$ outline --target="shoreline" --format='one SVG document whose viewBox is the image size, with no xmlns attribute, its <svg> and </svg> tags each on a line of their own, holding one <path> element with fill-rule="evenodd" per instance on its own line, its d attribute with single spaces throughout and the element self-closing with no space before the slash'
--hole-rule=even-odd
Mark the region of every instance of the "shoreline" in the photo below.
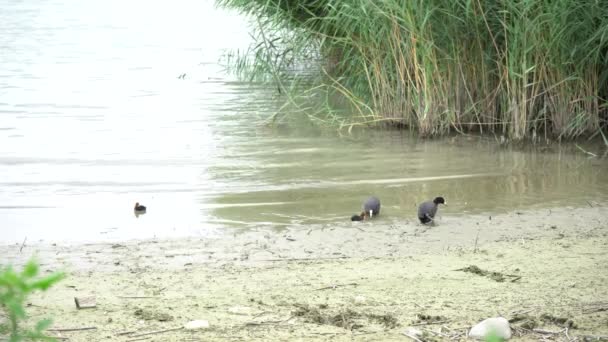
<svg viewBox="0 0 608 342">
<path fill-rule="evenodd" d="M 395 222 L 382 219 L 362 222 L 349 222 L 312 225 L 305 229 L 271 229 L 263 227 L 257 230 L 227 230 L 221 234 L 202 237 L 186 237 L 138 239 L 89 242 L 31 242 L 0 245 L 0 255 L 8 256 L 4 264 L 22 265 L 33 255 L 38 256 L 44 264 L 51 268 L 71 271 L 95 269 L 104 264 L 106 256 L 121 258 L 124 250 L 160 259 L 148 265 L 156 269 L 179 267 L 181 261 L 203 264 L 234 261 L 250 263 L 278 259 L 298 258 L 323 259 L 334 257 L 386 257 L 411 256 L 423 253 L 440 253 L 454 249 L 474 248 L 475 243 L 482 244 L 507 241 L 516 242 L 546 238 L 577 236 L 608 228 L 608 204 L 596 204 L 592 207 L 559 207 L 514 211 L 491 216 L 479 215 L 439 216 L 437 226 L 426 226 L 412 219 Z"/>
<path fill-rule="evenodd" d="M 551 336 L 558 340 L 567 340 L 565 336 L 608 335 L 608 235 L 608 217 L 605 206 L 591 208 L 556 208 L 503 214 L 494 216 L 443 217 L 437 226 L 428 228 L 410 221 L 399 225 L 370 222 L 339 227 L 319 226 L 303 231 L 256 231 L 224 236 L 220 238 L 129 241 L 116 243 L 26 245 L 20 254 L 18 245 L 0 246 L 0 254 L 9 256 L 9 262 L 18 265 L 36 253 L 43 271 L 65 270 L 69 276 L 47 292 L 32 296 L 29 311 L 34 320 L 54 315 L 53 329 L 94 326 L 98 329 L 61 333 L 71 341 L 130 340 L 136 334 L 182 326 L 190 320 L 209 320 L 210 328 L 198 331 L 177 330 L 146 336 L 148 341 L 218 340 L 408 340 L 402 333 L 412 326 L 427 334 L 425 340 L 464 339 L 465 329 L 486 318 L 502 315 L 510 319 L 523 312 L 522 321 L 514 323 L 514 340 L 538 340 L 538 333 L 522 331 L 524 322 L 535 322 L 537 328 L 561 333 Z M 77 311 L 73 297 L 96 296 L 97 308 Z M 461 271 L 471 265 L 495 274 L 490 276 Z M 574 325 L 566 331 L 557 318 L 571 321 Z M 116 335 L 125 331 L 135 331 L 130 334 Z"/>
</svg>

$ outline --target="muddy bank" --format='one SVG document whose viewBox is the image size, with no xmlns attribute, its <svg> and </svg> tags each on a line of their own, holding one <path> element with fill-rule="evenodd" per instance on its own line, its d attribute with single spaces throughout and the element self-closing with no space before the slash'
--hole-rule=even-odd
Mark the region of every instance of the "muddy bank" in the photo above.
<svg viewBox="0 0 608 342">
<path fill-rule="evenodd" d="M 56 328 L 93 327 L 97 329 L 60 333 L 71 341 L 126 340 L 144 338 L 148 341 L 277 340 L 408 340 L 402 333 L 412 325 L 426 334 L 425 339 L 463 339 L 466 328 L 484 318 L 499 315 L 514 319 L 516 338 L 522 340 L 539 340 L 539 329 L 560 333 L 545 337 L 557 340 L 594 335 L 608 335 L 608 238 L 608 217 L 605 207 L 557 208 L 538 211 L 506 213 L 498 216 L 444 217 L 436 227 L 426 228 L 414 222 L 346 224 L 340 227 L 316 226 L 304 231 L 263 231 L 238 233 L 214 239 L 199 239 L 128 241 L 113 244 L 45 245 L 24 246 L 20 254 L 20 245 L 2 246 L 0 252 L 17 265 L 33 254 L 38 255 L 45 270 L 67 270 L 69 277 L 48 293 L 32 297 L 30 310 L 35 317 L 54 314 Z M 139 337 L 135 335 L 157 330 L 177 328 L 194 319 L 209 320 L 210 328 L 196 332 L 179 330 Z M 92 295 L 97 298 L 97 308 L 77 311 L 72 298 Z"/>
</svg>

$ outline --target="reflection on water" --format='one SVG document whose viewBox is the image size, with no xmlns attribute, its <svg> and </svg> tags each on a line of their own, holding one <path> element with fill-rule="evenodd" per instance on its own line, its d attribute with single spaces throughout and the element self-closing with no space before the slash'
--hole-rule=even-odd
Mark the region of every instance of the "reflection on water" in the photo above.
<svg viewBox="0 0 608 342">
<path fill-rule="evenodd" d="M 307 140 L 271 137 L 260 139 L 257 146 L 233 146 L 248 155 L 250 149 L 256 150 L 255 159 L 237 168 L 216 165 L 208 170 L 218 179 L 222 179 L 227 189 L 235 187 L 215 200 L 223 204 L 279 201 L 282 205 L 275 207 L 248 207 L 238 211 L 225 207 L 216 208 L 213 213 L 216 217 L 247 225 L 254 225 L 259 222 L 272 222 L 279 225 L 344 221 L 348 215 L 358 212 L 362 201 L 370 194 L 379 195 L 383 204 L 382 219 L 400 221 L 415 219 L 415 207 L 422 201 L 441 195 L 447 198 L 450 206 L 441 211 L 449 215 L 502 212 L 510 210 L 561 205 L 582 205 L 588 200 L 605 201 L 608 194 L 608 177 L 605 172 L 606 163 L 588 158 L 569 149 L 546 152 L 525 152 L 508 150 L 489 142 L 470 142 L 465 139 L 446 139 L 434 141 L 419 141 L 396 132 L 383 132 L 374 134 L 359 142 L 341 141 L 329 138 L 317 138 Z M 281 151 L 306 149 L 303 153 L 286 154 Z"/>
<path fill-rule="evenodd" d="M 17 2 L 3 0 L 0 17 L 0 129 L 0 241 L 69 240 L 87 240 L 199 235 L 220 232 L 227 228 L 279 227 L 315 223 L 350 224 L 349 217 L 360 210 L 361 200 L 372 194 L 379 196 L 383 204 L 382 220 L 399 222 L 415 219 L 415 206 L 421 201 L 443 194 L 451 205 L 441 210 L 444 215 L 504 211 L 531 206 L 580 205 L 589 200 L 603 201 L 608 197 L 607 163 L 564 148 L 542 153 L 506 150 L 484 141 L 460 139 L 417 141 L 405 132 L 372 132 L 347 141 L 323 135 L 309 127 L 299 126 L 292 130 L 262 128 L 255 122 L 274 113 L 282 104 L 274 100 L 276 90 L 258 86 L 247 86 L 226 76 L 216 62 L 223 49 L 247 46 L 247 31 L 244 20 L 230 13 L 214 9 L 212 1 L 190 0 L 179 2 L 110 1 L 40 0 Z M 138 201 L 148 207 L 146 215 L 134 216 L 132 204 Z"/>
</svg>

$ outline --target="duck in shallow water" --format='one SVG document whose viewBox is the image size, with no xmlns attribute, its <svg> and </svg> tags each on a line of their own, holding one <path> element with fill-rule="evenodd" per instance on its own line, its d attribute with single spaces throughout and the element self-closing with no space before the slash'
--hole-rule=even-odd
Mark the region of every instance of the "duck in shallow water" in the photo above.
<svg viewBox="0 0 608 342">
<path fill-rule="evenodd" d="M 432 222 L 438 210 L 438 205 L 441 204 L 447 205 L 445 199 L 442 197 L 436 197 L 431 201 L 427 201 L 420 204 L 418 208 L 418 217 L 421 223 L 426 224 Z"/>
<path fill-rule="evenodd" d="M 142 205 L 141 205 L 137 202 L 136 202 L 134 207 L 134 211 L 139 212 L 144 212 L 146 211 L 146 207 Z"/>
<path fill-rule="evenodd" d="M 375 215 L 379 215 L 381 206 L 380 201 L 377 197 L 373 196 L 365 200 L 363 204 L 363 212 L 359 215 L 354 215 L 351 217 L 351 221 L 361 221 L 367 219 L 371 219 Z"/>
</svg>

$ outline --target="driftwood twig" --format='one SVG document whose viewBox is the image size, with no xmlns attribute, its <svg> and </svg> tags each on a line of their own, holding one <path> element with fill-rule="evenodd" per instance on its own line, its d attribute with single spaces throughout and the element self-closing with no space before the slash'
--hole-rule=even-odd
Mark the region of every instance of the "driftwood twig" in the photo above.
<svg viewBox="0 0 608 342">
<path fill-rule="evenodd" d="M 141 338 L 129 339 L 124 342 L 132 342 L 146 340 L 150 339 L 152 337 L 143 337 Z"/>
<path fill-rule="evenodd" d="M 47 329 L 47 331 L 62 332 L 78 331 L 91 330 L 95 330 L 98 328 L 94 326 L 89 326 L 91 327 L 70 328 L 55 328 Z"/>
<path fill-rule="evenodd" d="M 137 331 L 132 330 L 130 331 L 125 331 L 119 332 L 115 334 L 116 336 L 129 335 L 134 333 Z"/>
<path fill-rule="evenodd" d="M 260 322 L 250 321 L 245 323 L 245 326 L 255 326 L 269 324 L 278 324 L 282 323 L 287 322 L 293 318 L 295 316 L 291 316 L 286 319 L 280 320 L 270 321 L 266 321 Z"/>
<path fill-rule="evenodd" d="M 450 322 L 446 320 L 443 321 L 436 321 L 422 322 L 411 324 L 409 325 L 414 326 L 429 325 L 444 324 Z"/>
<path fill-rule="evenodd" d="M 551 335 L 556 335 L 561 333 L 566 330 L 554 331 L 547 330 L 541 329 L 533 329 L 532 331 L 540 334 Z"/>
<path fill-rule="evenodd" d="M 339 257 L 334 257 L 314 258 L 289 258 L 275 259 L 271 259 L 259 260 L 262 261 L 270 262 L 285 261 L 311 261 L 328 260 L 332 260 L 347 259 L 351 257 L 345 256 L 341 256 Z"/>
<path fill-rule="evenodd" d="M 20 254 L 21 253 L 24 247 L 27 240 L 27 235 L 24 239 L 22 244 L 19 250 Z"/>
<path fill-rule="evenodd" d="M 274 321 L 270 321 L 256 322 L 252 321 L 248 322 L 245 323 L 246 326 L 253 326 L 271 324 L 279 324 L 285 322 L 285 320 L 278 320 Z"/>
<path fill-rule="evenodd" d="M 478 239 L 481 228 L 479 228 L 477 232 L 475 240 L 473 253 L 476 254 L 477 252 Z"/>
<path fill-rule="evenodd" d="M 331 289 L 334 289 L 338 287 L 353 286 L 358 286 L 358 283 L 350 283 L 346 284 L 338 284 L 324 287 L 313 290 L 316 291 Z"/>
<path fill-rule="evenodd" d="M 449 337 L 449 335 L 439 332 L 434 331 L 429 329 L 424 328 L 420 328 L 423 330 L 436 336 Z"/>
<path fill-rule="evenodd" d="M 402 332 L 403 335 L 410 338 L 411 339 L 417 342 L 422 342 L 421 340 L 414 336 L 405 332 Z"/>
<path fill-rule="evenodd" d="M 166 329 L 154 331 L 143 333 L 132 335 L 129 337 L 137 337 L 151 335 L 163 333 L 167 332 L 176 331 L 184 329 L 183 325 L 182 327 L 179 327 Z"/>
</svg>

